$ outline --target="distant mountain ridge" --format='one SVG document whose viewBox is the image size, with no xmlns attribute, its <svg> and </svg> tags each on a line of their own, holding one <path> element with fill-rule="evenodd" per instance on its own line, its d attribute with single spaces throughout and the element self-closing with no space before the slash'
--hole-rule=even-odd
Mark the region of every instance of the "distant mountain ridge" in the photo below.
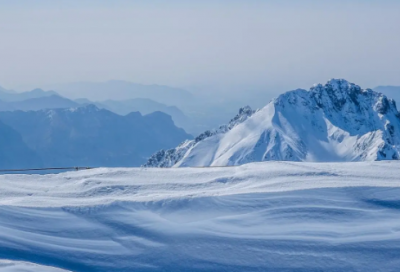
<svg viewBox="0 0 400 272">
<path fill-rule="evenodd" d="M 40 89 L 33 92 L 18 93 L 3 89 L 3 93 L 0 92 L 0 99 L 4 102 L 19 101 L 47 96 L 58 95 L 65 98 L 80 104 L 93 104 L 99 107 L 111 110 L 119 114 L 126 114 L 127 110 L 132 111 L 138 110 L 146 114 L 151 108 L 151 112 L 157 111 L 161 111 L 171 115 L 176 124 L 192 134 L 198 134 L 205 130 L 219 125 L 235 113 L 236 106 L 233 106 L 224 98 L 213 99 L 209 97 L 197 94 L 196 97 L 190 92 L 180 88 L 160 85 L 147 85 L 118 80 L 111 80 L 104 82 L 82 82 L 52 85 L 42 86 L 47 90 L 57 90 L 46 92 Z M 15 108 L 0 102 L 0 110 L 26 110 L 23 108 Z M 103 102 L 108 100 L 117 101 L 119 105 L 104 105 Z M 137 103 L 130 103 L 141 100 L 147 107 L 138 107 Z M 46 108 L 61 108 L 65 106 L 59 105 L 46 105 Z M 144 100 L 150 100 L 155 103 L 148 103 Z M 129 104 L 124 102 L 129 100 Z M 157 102 L 159 106 L 154 106 Z"/>
<path fill-rule="evenodd" d="M 1 92 L 4 93 L 15 93 L 15 91 L 6 89 L 1 86 L 0 87 L 0 94 Z"/>
<path fill-rule="evenodd" d="M 78 107 L 79 104 L 70 100 L 57 95 L 49 95 L 51 96 L 46 96 L 17 101 L 8 102 L 0 101 L 0 111 L 20 110 L 25 111 L 34 111 L 38 110 L 47 109 L 67 108 Z"/>
<path fill-rule="evenodd" d="M 147 98 L 136 98 L 134 99 L 124 100 L 120 101 L 110 100 L 99 102 L 103 107 L 109 110 L 121 115 L 125 115 L 131 112 L 137 111 L 144 115 L 159 111 L 163 112 L 171 116 L 177 126 L 183 128 L 189 132 L 192 125 L 190 120 L 180 109 L 175 106 L 168 106 L 164 104 L 157 102 Z"/>
<path fill-rule="evenodd" d="M 31 91 L 18 93 L 19 92 L 9 91 L 4 89 L 0 89 L 0 100 L 8 102 L 12 102 L 19 101 L 36 98 L 50 96 L 58 95 L 56 92 L 52 91 L 45 91 L 41 89 L 35 89 Z"/>
<path fill-rule="evenodd" d="M 9 111 L 20 110 L 25 111 L 46 109 L 63 108 L 77 107 L 79 104 L 66 98 L 62 97 L 53 91 L 44 91 L 41 89 L 35 89 L 31 91 L 19 93 L 12 91 L 5 90 L 4 88 L 0 88 L 0 111 Z"/>
<path fill-rule="evenodd" d="M 49 110 L 0 112 L 0 121 L 21 135 L 24 143 L 40 157 L 44 166 L 56 167 L 73 166 L 138 166 L 144 163 L 149 156 L 160 148 L 173 147 L 191 136 L 175 126 L 170 116 L 163 113 L 158 112 L 143 116 L 139 112 L 129 114 L 125 116 L 121 116 L 104 109 L 100 109 L 93 105 L 66 109 L 53 109 Z"/>
<path fill-rule="evenodd" d="M 171 116 L 176 126 L 182 128 L 186 131 L 190 133 L 195 126 L 190 118 L 185 115 L 178 107 L 174 106 L 168 106 L 164 104 L 157 102 L 147 98 L 134 98 L 136 99 L 122 100 L 114 100 L 98 101 L 94 102 L 87 99 L 77 99 L 74 101 L 81 105 L 87 105 L 91 104 L 95 105 L 100 108 L 109 110 L 120 115 L 126 115 L 132 112 L 139 112 L 144 115 L 159 111 L 167 114 Z"/>
<path fill-rule="evenodd" d="M 144 166 L 151 167 L 217 166 L 236 165 L 257 161 L 275 160 L 298 161 L 352 161 L 397 160 L 400 156 L 400 116 L 395 102 L 384 95 L 368 89 L 363 90 L 359 86 L 342 79 L 333 79 L 324 85 L 320 84 L 314 86 L 308 91 L 300 89 L 282 94 L 260 110 L 254 112 L 249 108 L 242 109 L 238 116 L 236 121 L 221 129 L 205 132 L 194 140 L 185 142 L 173 149 L 160 151 L 154 154 Z"/>
<path fill-rule="evenodd" d="M 152 100 L 147 98 L 138 98 L 118 101 L 116 100 L 109 100 L 98 102 L 91 101 L 88 99 L 77 99 L 74 101 L 64 97 L 53 91 L 48 92 L 38 89 L 28 92 L 19 93 L 8 91 L 4 89 L 0 89 L 0 97 L 4 97 L 4 101 L 0 99 L 0 111 L 10 111 L 19 110 L 26 111 L 48 109 L 70 108 L 79 107 L 83 105 L 88 105 L 92 104 L 97 106 L 97 107 L 106 109 L 121 115 L 126 115 L 132 112 L 138 111 L 145 115 L 158 111 L 160 111 L 170 115 L 177 126 L 183 128 L 187 131 L 192 131 L 195 127 L 191 121 L 180 109 L 175 106 L 169 106 Z"/>
<path fill-rule="evenodd" d="M 61 94 L 72 99 L 76 99 L 84 97 L 90 100 L 102 101 L 107 100 L 111 97 L 115 100 L 127 100 L 137 98 L 146 98 L 171 106 L 177 106 L 187 103 L 193 99 L 193 95 L 189 92 L 183 89 L 160 85 L 148 85 L 140 84 L 119 80 L 111 80 L 104 82 L 81 82 L 53 85 L 49 86 L 49 88 L 55 90 Z"/>
</svg>

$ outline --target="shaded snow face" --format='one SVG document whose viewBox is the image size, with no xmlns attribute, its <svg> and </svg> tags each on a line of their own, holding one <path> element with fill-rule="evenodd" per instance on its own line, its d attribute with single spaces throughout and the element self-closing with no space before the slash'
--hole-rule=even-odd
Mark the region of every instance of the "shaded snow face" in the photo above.
<svg viewBox="0 0 400 272">
<path fill-rule="evenodd" d="M 318 107 L 323 111 L 325 116 L 331 120 L 333 124 L 353 134 L 363 134 L 373 130 L 381 129 L 381 115 L 389 114 L 396 115 L 397 109 L 394 101 L 379 93 L 377 93 L 369 89 L 363 90 L 358 86 L 343 80 L 331 80 L 324 86 L 318 85 L 310 89 L 310 98 L 315 100 Z"/>
<path fill-rule="evenodd" d="M 265 107 L 258 111 L 240 111 L 238 121 L 226 125 L 229 129 L 203 133 L 195 141 L 187 142 L 174 149 L 157 153 L 148 162 L 145 166 L 158 167 L 185 166 L 217 166 L 236 165 L 256 161 L 274 160 L 295 161 L 346 161 L 387 160 L 398 159 L 400 151 L 400 129 L 399 114 L 394 101 L 381 94 L 368 89 L 364 89 L 343 79 L 332 79 L 324 85 L 320 84 L 314 86 L 308 91 L 300 89 L 285 93 L 272 101 Z M 243 112 L 252 112 L 244 115 Z"/>
<path fill-rule="evenodd" d="M 307 152 L 297 152 L 296 158 L 300 160 L 321 161 L 350 161 L 369 160 L 398 159 L 400 132 L 398 113 L 395 102 L 380 94 L 369 89 L 363 90 L 358 86 L 343 80 L 331 80 L 325 85 L 315 85 L 310 91 L 298 90 L 284 94 L 277 99 L 274 104 L 278 113 L 274 117 L 274 123 L 288 136 L 296 142 L 288 145 L 294 149 L 298 147 L 306 147 L 301 150 Z"/>
</svg>

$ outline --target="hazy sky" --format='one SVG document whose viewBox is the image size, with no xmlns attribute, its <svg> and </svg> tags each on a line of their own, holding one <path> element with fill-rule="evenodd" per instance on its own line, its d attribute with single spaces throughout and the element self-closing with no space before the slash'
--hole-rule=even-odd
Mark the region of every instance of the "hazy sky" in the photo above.
<svg viewBox="0 0 400 272">
<path fill-rule="evenodd" d="M 400 1 L 396 0 L 324 0 L 307 1 L 295 0 L 244 0 L 158 1 L 146 0 L 140 1 L 102 0 L 90 1 L 0 0 L 0 85 L 7 88 L 26 89 L 57 83 L 80 81 L 103 81 L 111 79 L 120 79 L 147 84 L 155 83 L 201 90 L 205 88 L 227 90 L 243 90 L 247 88 L 288 89 L 307 87 L 316 82 L 323 82 L 333 77 L 344 77 L 365 87 L 374 87 L 378 85 L 400 85 Z"/>
</svg>

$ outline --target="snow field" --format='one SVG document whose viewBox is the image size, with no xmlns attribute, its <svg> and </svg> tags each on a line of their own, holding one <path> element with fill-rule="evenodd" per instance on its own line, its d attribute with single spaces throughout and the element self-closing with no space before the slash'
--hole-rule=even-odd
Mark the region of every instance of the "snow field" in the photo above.
<svg viewBox="0 0 400 272">
<path fill-rule="evenodd" d="M 56 268 L 74 271 L 395 271 L 400 265 L 400 166 L 400 162 L 326 163 L 263 162 L 225 168 L 125 169 L 97 169 L 51 175 L 0 175 L 0 260 L 0 271 L 61 271 Z"/>
</svg>

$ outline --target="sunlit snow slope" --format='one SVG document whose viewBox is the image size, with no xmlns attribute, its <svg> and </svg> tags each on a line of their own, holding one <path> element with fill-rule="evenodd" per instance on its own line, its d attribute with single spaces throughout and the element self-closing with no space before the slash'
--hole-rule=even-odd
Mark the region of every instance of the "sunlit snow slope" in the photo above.
<svg viewBox="0 0 400 272">
<path fill-rule="evenodd" d="M 400 116 L 394 101 L 381 94 L 368 89 L 362 89 L 358 86 L 345 80 L 332 79 L 324 85 L 320 84 L 314 86 L 308 91 L 300 89 L 284 93 L 260 110 L 254 111 L 248 108 L 241 109 L 238 115 L 226 126 L 222 126 L 218 130 L 205 132 L 194 140 L 188 141 L 173 149 L 166 151 L 162 150 L 152 156 L 144 166 L 151 167 L 219 166 L 236 165 L 258 161 L 307 161 L 328 162 L 351 161 L 397 160 L 400 156 Z"/>
<path fill-rule="evenodd" d="M 155 168 L 117 169 L 99 169 L 50 175 L 0 175 L 0 260 L 0 271 L 53 271 L 57 268 L 74 271 L 396 271 L 400 265 L 400 162 L 387 162 L 328 163 L 262 162 L 237 167 L 196 169 L 188 168 L 159 169 Z"/>
<path fill-rule="evenodd" d="M 49 272 L 66 272 L 66 270 L 59 269 L 54 267 L 44 266 L 26 262 L 13 261 L 9 260 L 0 260 L 0 271 L 5 272 L 24 272 L 28 271 Z"/>
</svg>

